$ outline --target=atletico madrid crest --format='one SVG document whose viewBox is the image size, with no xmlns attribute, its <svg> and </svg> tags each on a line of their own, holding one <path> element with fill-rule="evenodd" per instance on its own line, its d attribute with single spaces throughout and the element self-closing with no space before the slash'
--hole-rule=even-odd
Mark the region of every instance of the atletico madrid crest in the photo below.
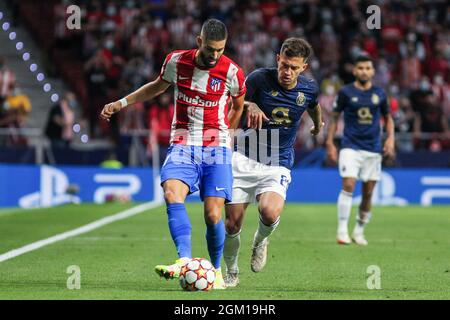
<svg viewBox="0 0 450 320">
<path fill-rule="evenodd" d="M 212 78 L 210 83 L 210 87 L 212 91 L 216 92 L 220 90 L 221 88 L 222 80 L 221 80 L 217 78 Z"/>
</svg>

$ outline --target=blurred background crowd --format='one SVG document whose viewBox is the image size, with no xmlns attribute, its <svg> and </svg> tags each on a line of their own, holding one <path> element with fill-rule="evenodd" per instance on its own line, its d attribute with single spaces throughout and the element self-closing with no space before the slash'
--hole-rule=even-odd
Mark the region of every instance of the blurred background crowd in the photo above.
<svg viewBox="0 0 450 320">
<path fill-rule="evenodd" d="M 377 72 L 375 82 L 388 92 L 391 110 L 396 125 L 398 150 L 408 152 L 421 149 L 437 152 L 450 149 L 450 7 L 446 0 L 388 1 L 294 0 L 290 1 L 186 0 L 51 0 L 43 2 L 24 0 L 6 0 L 14 13 L 14 23 L 25 25 L 46 53 L 46 69 L 50 75 L 63 78 L 73 93 L 66 94 L 54 107 L 48 106 L 49 119 L 58 129 L 53 128 L 55 139 L 47 132 L 47 136 L 67 145 L 70 141 L 73 122 L 72 105 L 78 105 L 89 132 L 91 139 L 108 137 L 116 146 L 125 143 L 124 135 L 134 129 L 153 129 L 161 146 L 167 145 L 173 109 L 172 95 L 169 91 L 153 101 L 125 109 L 111 124 L 99 120 L 98 115 L 104 104 L 118 99 L 157 77 L 166 54 L 175 49 L 196 48 L 195 40 L 203 21 L 212 17 L 224 21 L 230 32 L 225 53 L 239 64 L 247 74 L 256 68 L 276 66 L 275 57 L 284 39 L 291 36 L 305 37 L 312 45 L 315 53 L 305 75 L 316 79 L 321 89 L 319 100 L 327 123 L 337 91 L 345 84 L 353 80 L 351 72 L 353 59 L 364 51 L 374 58 Z M 0 101 L 2 105 L 0 116 L 0 128 L 24 126 L 32 105 L 21 92 L 12 71 L 0 58 Z M 313 140 L 309 134 L 310 123 L 304 123 L 298 132 L 297 149 L 310 150 L 323 144 L 324 134 Z M 66 27 L 67 7 L 74 3 L 81 8 L 81 30 L 70 30 Z M 366 21 L 369 16 L 365 9 L 375 3 L 381 8 L 381 29 L 368 30 Z M 48 122 L 45 131 L 49 131 Z M 8 143 L 26 143 L 18 141 Z"/>
</svg>

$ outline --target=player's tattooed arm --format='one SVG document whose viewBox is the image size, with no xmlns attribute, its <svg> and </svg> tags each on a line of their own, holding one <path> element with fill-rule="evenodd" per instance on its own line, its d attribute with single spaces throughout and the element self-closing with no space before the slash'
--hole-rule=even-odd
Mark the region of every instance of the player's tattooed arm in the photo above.
<svg viewBox="0 0 450 320">
<path fill-rule="evenodd" d="M 247 114 L 247 127 L 254 129 L 261 129 L 264 121 L 269 121 L 269 119 L 264 113 L 258 106 L 255 102 L 245 101 L 244 108 L 246 110 Z"/>
<path fill-rule="evenodd" d="M 103 108 L 100 117 L 105 120 L 109 121 L 109 120 L 113 114 L 118 112 L 125 107 L 132 104 L 146 101 L 150 100 L 164 92 L 170 85 L 170 83 L 165 81 L 158 77 L 158 78 L 153 81 L 142 86 L 135 91 L 128 95 L 124 98 L 120 100 L 107 104 Z"/>
<path fill-rule="evenodd" d="M 328 131 L 327 135 L 326 142 L 327 157 L 331 163 L 337 163 L 338 156 L 337 149 L 334 143 L 334 138 L 337 128 L 337 124 L 339 120 L 340 114 L 340 112 L 334 111 L 333 111 L 330 118 L 330 122 L 328 127 Z"/>
<path fill-rule="evenodd" d="M 384 116 L 385 124 L 387 135 L 387 137 L 383 147 L 383 152 L 385 156 L 390 157 L 394 157 L 395 155 L 395 127 L 393 119 L 391 115 L 389 114 L 388 114 Z"/>
<path fill-rule="evenodd" d="M 313 122 L 314 126 L 310 129 L 311 134 L 315 136 L 319 134 L 321 130 L 324 125 L 324 123 L 322 120 L 322 114 L 321 107 L 318 103 L 313 109 L 307 109 L 307 111 Z"/>
</svg>

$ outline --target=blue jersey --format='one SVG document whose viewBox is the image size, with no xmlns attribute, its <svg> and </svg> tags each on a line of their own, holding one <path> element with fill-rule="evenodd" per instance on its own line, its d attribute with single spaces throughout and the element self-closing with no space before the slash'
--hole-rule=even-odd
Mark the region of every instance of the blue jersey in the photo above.
<svg viewBox="0 0 450 320">
<path fill-rule="evenodd" d="M 237 150 L 248 157 L 259 162 L 269 165 L 278 165 L 291 169 L 294 162 L 294 149 L 293 147 L 302 115 L 307 108 L 314 109 L 318 103 L 317 99 L 319 90 L 316 82 L 303 76 L 299 76 L 296 87 L 289 90 L 283 88 L 278 82 L 277 68 L 262 68 L 256 70 L 249 74 L 246 80 L 246 84 L 247 90 L 245 100 L 256 103 L 270 121 L 264 123 L 261 130 L 256 131 L 247 127 L 246 117 L 243 116 L 243 133 L 238 135 L 237 142 Z M 263 159 L 262 155 L 267 155 L 267 158 Z M 273 161 L 275 157 L 277 161 Z"/>
<path fill-rule="evenodd" d="M 364 150 L 372 152 L 381 152 L 381 133 L 380 116 L 389 114 L 389 108 L 385 91 L 379 87 L 373 86 L 367 90 L 361 90 L 355 87 L 354 82 L 341 88 L 339 92 L 333 108 L 335 112 L 344 112 L 344 133 L 341 144 L 341 148 L 351 148 L 357 150 Z"/>
</svg>

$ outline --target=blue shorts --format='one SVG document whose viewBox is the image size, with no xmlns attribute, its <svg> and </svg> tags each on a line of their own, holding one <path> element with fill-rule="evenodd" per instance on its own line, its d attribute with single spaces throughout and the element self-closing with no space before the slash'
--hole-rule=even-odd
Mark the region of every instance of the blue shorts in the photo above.
<svg viewBox="0 0 450 320">
<path fill-rule="evenodd" d="M 167 180 L 174 179 L 184 182 L 189 188 L 189 194 L 200 191 L 200 196 L 203 201 L 205 197 L 220 197 L 225 199 L 225 203 L 232 201 L 232 188 L 233 180 L 231 160 L 232 150 L 225 147 L 210 147 L 177 145 L 173 145 L 169 147 L 167 155 L 161 170 L 161 184 Z"/>
</svg>

